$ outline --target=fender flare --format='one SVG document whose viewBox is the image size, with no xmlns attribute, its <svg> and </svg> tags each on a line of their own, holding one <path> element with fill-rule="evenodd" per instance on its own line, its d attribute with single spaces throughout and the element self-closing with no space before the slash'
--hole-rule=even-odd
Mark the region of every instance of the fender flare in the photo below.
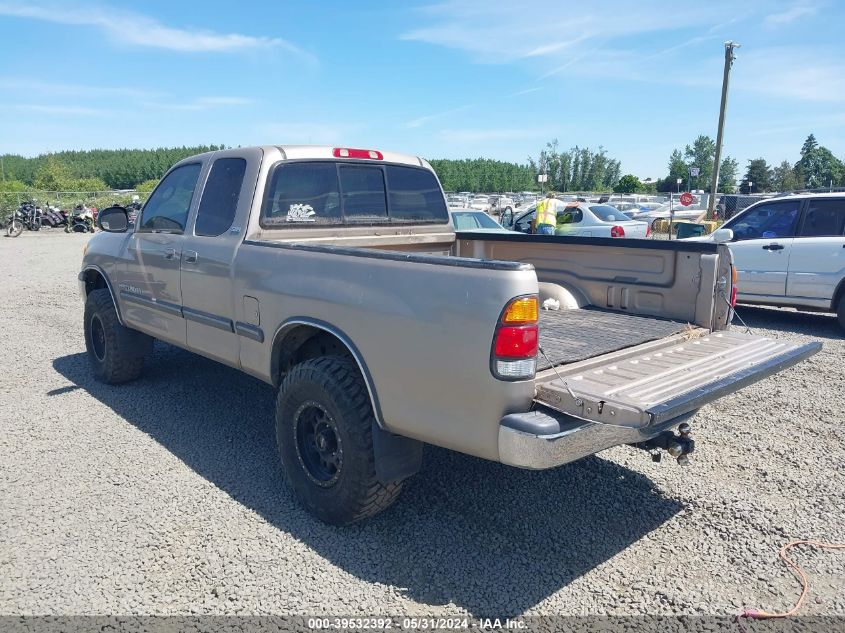
<svg viewBox="0 0 845 633">
<path fill-rule="evenodd" d="M 318 319 L 307 317 L 291 317 L 282 322 L 275 330 L 272 341 L 271 351 L 275 348 L 278 338 L 286 335 L 288 331 L 298 326 L 308 326 L 325 331 L 339 339 L 348 350 L 356 363 L 363 378 L 368 392 L 376 421 L 380 428 L 384 428 L 384 420 L 373 378 L 359 349 L 345 332 L 329 323 Z M 271 352 L 271 363 L 273 363 L 273 356 Z M 271 365 L 271 377 L 273 368 Z"/>
<path fill-rule="evenodd" d="M 309 326 L 326 332 L 334 336 L 347 348 L 357 365 L 366 385 L 374 415 L 374 421 L 372 431 L 376 473 L 380 482 L 386 485 L 406 479 L 419 471 L 422 463 L 423 443 L 417 440 L 391 433 L 385 427 L 378 397 L 372 377 L 360 351 L 351 339 L 342 330 L 322 320 L 305 317 L 291 317 L 283 322 L 275 331 L 271 348 L 271 366 L 275 355 L 272 351 L 276 345 L 279 336 L 285 337 L 287 331 L 299 326 Z"/>
<path fill-rule="evenodd" d="M 93 271 L 99 274 L 104 280 L 115 308 L 118 320 L 121 325 L 125 326 L 122 316 L 120 306 L 118 302 L 111 282 L 107 274 L 99 266 L 92 264 L 87 264 L 80 272 L 77 277 L 79 281 L 84 283 L 86 280 L 86 273 L 89 271 Z"/>
</svg>

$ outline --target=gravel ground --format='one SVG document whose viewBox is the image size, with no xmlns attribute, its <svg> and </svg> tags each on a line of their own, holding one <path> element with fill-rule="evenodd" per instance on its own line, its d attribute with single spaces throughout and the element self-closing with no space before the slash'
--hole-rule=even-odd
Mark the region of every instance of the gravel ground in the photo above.
<svg viewBox="0 0 845 633">
<path fill-rule="evenodd" d="M 845 393 L 845 340 L 830 316 L 775 309 L 741 308 L 741 315 L 758 333 L 798 341 L 823 340 L 825 351 L 798 366 L 705 408 L 692 423 L 698 449 L 687 469 L 668 461 L 654 465 L 643 452 L 621 447 L 550 472 L 524 472 L 437 449 L 427 449 L 424 468 L 390 511 L 363 525 L 345 529 L 327 528 L 297 506 L 280 474 L 272 434 L 273 389 L 260 382 L 215 363 L 159 343 L 140 381 L 115 388 L 94 382 L 85 358 L 76 274 L 87 235 L 29 234 L 0 240 L 4 278 L 0 336 L 0 614 L 390 614 L 504 616 L 527 614 L 733 614 L 745 606 L 784 610 L 798 597 L 798 585 L 777 558 L 778 547 L 796 537 L 845 542 L 845 463 L 842 398 Z M 797 555 L 813 582 L 805 613 L 845 615 L 845 553 L 801 551 Z"/>
</svg>

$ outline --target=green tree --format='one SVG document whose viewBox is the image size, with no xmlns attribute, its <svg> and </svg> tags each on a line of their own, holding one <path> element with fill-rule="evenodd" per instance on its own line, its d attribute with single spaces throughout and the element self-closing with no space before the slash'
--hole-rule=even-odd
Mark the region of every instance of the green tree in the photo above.
<svg viewBox="0 0 845 633">
<path fill-rule="evenodd" d="M 39 165 L 34 175 L 33 185 L 36 189 L 50 191 L 70 191 L 73 178 L 69 168 L 54 156 L 47 156 Z"/>
<path fill-rule="evenodd" d="M 810 134 L 805 141 L 801 150 L 801 157 L 795 167 L 796 173 L 800 175 L 802 180 L 801 185 L 810 188 L 819 188 L 826 187 L 833 183 L 839 183 L 845 171 L 845 165 L 833 155 L 831 151 L 825 147 L 819 145 L 814 135 Z"/>
<path fill-rule="evenodd" d="M 794 168 L 788 161 L 784 160 L 777 166 L 772 169 L 772 190 L 781 192 L 790 191 L 800 188 L 800 184 Z"/>
<path fill-rule="evenodd" d="M 715 156 L 715 141 L 707 135 L 699 135 L 693 142 L 692 146 L 687 145 L 684 153 L 687 167 L 697 167 L 700 171 L 691 188 L 709 188 L 711 181 L 713 172 Z M 688 172 L 682 175 L 686 184 L 688 176 Z"/>
<path fill-rule="evenodd" d="M 772 190 L 772 176 L 771 169 L 764 158 L 757 158 L 749 161 L 747 169 L 741 185 L 741 192 L 748 194 L 754 192 L 762 193 Z"/>
<path fill-rule="evenodd" d="M 635 193 L 642 190 L 643 186 L 639 179 L 635 176 L 631 174 L 626 174 L 620 178 L 619 182 L 614 186 L 613 191 L 617 193 Z"/>
<path fill-rule="evenodd" d="M 688 167 L 684 159 L 683 155 L 679 150 L 675 149 L 670 156 L 668 166 L 668 174 L 666 178 L 657 183 L 657 190 L 664 192 L 676 190 L 678 177 L 685 181 L 688 173 Z"/>
<path fill-rule="evenodd" d="M 739 172 L 739 166 L 737 161 L 731 157 L 726 156 L 722 161 L 720 168 L 719 174 L 718 191 L 724 193 L 734 193 L 736 190 L 736 183 Z"/>
</svg>

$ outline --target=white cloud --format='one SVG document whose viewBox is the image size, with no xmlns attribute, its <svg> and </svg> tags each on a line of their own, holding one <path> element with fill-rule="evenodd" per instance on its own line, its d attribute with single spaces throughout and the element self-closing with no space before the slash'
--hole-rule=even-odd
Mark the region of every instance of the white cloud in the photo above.
<svg viewBox="0 0 845 633">
<path fill-rule="evenodd" d="M 119 44 L 162 49 L 181 52 L 229 52 L 260 49 L 277 48 L 313 61 L 313 56 L 284 39 L 259 36 L 252 36 L 235 33 L 222 33 L 192 28 L 180 28 L 168 26 L 151 17 L 139 13 L 97 6 L 22 3 L 18 1 L 0 1 L 0 15 L 40 20 L 69 25 L 95 27 Z"/>
<path fill-rule="evenodd" d="M 649 33 L 670 32 L 688 28 L 705 29 L 737 13 L 736 4 L 727 0 L 715 0 L 704 3 L 690 2 L 672 5 L 671 9 L 658 0 L 644 0 L 634 3 L 623 0 L 595 0 L 589 3 L 567 3 L 556 0 L 539 0 L 502 6 L 491 5 L 487 0 L 447 0 L 439 4 L 427 7 L 421 12 L 429 24 L 403 34 L 402 39 L 429 43 L 465 51 L 477 61 L 485 63 L 506 63 L 522 59 L 550 60 L 558 67 L 576 54 L 581 54 L 584 45 L 590 40 L 612 40 Z"/>
<path fill-rule="evenodd" d="M 520 141 L 535 140 L 539 138 L 547 138 L 554 131 L 547 128 L 538 129 L 524 128 L 506 128 L 472 129 L 460 128 L 462 129 L 444 129 L 439 132 L 439 137 L 445 141 L 461 143 L 479 143 L 491 141 Z"/>
<path fill-rule="evenodd" d="M 779 26 L 790 23 L 801 18 L 814 15 L 818 12 L 819 7 L 808 2 L 804 1 L 800 1 L 780 12 L 767 15 L 764 21 L 765 25 L 770 26 Z"/>
<path fill-rule="evenodd" d="M 419 117 L 407 122 L 405 127 L 412 128 L 416 128 L 421 127 L 432 121 L 447 117 L 453 114 L 456 114 L 468 110 L 472 106 L 466 105 L 442 112 Z"/>
<path fill-rule="evenodd" d="M 208 97 L 201 97 L 185 101 L 180 101 L 172 97 L 167 101 L 145 101 L 140 103 L 142 106 L 153 109 L 191 111 L 199 111 L 222 107 L 241 106 L 253 104 L 255 100 L 239 97 L 212 96 Z"/>
<path fill-rule="evenodd" d="M 67 116 L 87 116 L 89 117 L 112 116 L 119 113 L 114 110 L 109 110 L 77 106 L 33 104 L 11 104 L 13 105 L 2 106 L 16 111 L 23 112 L 41 114 Z"/>
<path fill-rule="evenodd" d="M 343 146 L 348 143 L 351 134 L 361 127 L 357 125 L 329 124 L 310 122 L 296 122 L 292 123 L 266 123 L 258 127 L 263 141 L 284 144 L 306 144 L 339 145 Z"/>
<path fill-rule="evenodd" d="M 145 98 L 152 98 L 161 97 L 162 93 L 128 86 L 95 86 L 78 83 L 69 84 L 58 81 L 43 81 L 11 76 L 0 77 L 0 89 L 6 93 L 29 94 L 36 93 L 50 95 L 75 96 L 83 98 L 104 97 Z"/>
<path fill-rule="evenodd" d="M 732 82 L 732 89 L 747 90 L 774 96 L 806 101 L 829 102 L 845 102 L 845 64 L 838 53 L 832 50 L 808 50 L 796 47 L 771 47 L 749 50 L 736 62 L 735 69 L 736 81 Z"/>
</svg>

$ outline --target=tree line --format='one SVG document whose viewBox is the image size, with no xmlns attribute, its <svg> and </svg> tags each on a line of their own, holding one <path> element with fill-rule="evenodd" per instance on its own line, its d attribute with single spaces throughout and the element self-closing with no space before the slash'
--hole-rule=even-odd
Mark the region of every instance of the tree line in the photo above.
<svg viewBox="0 0 845 633">
<path fill-rule="evenodd" d="M 525 164 L 487 159 L 432 159 L 430 162 L 446 191 L 496 192 L 538 190 L 537 175 L 546 174 L 545 189 L 560 192 L 571 191 L 664 192 L 690 188 L 709 190 L 715 154 L 715 141 L 707 135 L 700 135 L 682 150 L 674 149 L 669 158 L 666 177 L 652 182 L 641 182 L 632 174 L 622 174 L 620 161 L 609 156 L 604 148 L 573 147 L 563 151 L 557 139 L 548 142 L 535 157 L 528 157 Z M 29 158 L 11 154 L 0 155 L 1 172 L 0 191 L 99 191 L 115 189 L 134 189 L 149 192 L 171 165 L 191 155 L 221 149 L 223 145 L 145 149 L 65 151 Z M 810 134 L 801 148 L 799 159 L 795 164 L 785 160 L 772 167 L 762 157 L 750 160 L 740 186 L 742 193 L 776 191 L 845 185 L 845 164 Z M 734 193 L 740 175 L 738 161 L 727 155 L 720 163 L 719 192 Z M 698 177 L 689 176 L 692 167 L 699 169 Z"/>
<path fill-rule="evenodd" d="M 23 186 L 21 190 L 32 189 L 78 191 L 90 191 L 108 189 L 132 189 L 146 181 L 159 179 L 171 165 L 191 155 L 225 148 L 223 145 L 205 145 L 203 146 L 148 149 L 136 149 L 65 151 L 42 155 L 30 158 L 11 154 L 2 154 L 2 180 L 5 184 L 4 189 L 8 191 Z"/>
</svg>

